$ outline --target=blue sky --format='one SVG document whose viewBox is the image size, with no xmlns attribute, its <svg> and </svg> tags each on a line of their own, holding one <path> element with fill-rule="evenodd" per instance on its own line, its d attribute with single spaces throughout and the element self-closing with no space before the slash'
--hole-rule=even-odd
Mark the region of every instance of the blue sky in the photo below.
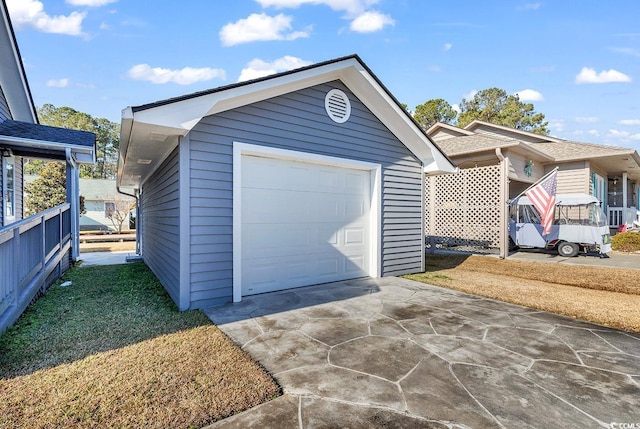
<svg viewBox="0 0 640 429">
<path fill-rule="evenodd" d="M 495 86 L 520 95 L 522 100 L 534 103 L 536 110 L 546 115 L 552 135 L 573 140 L 630 147 L 640 150 L 640 3 L 636 0 L 598 1 L 593 0 L 544 2 L 495 0 L 447 2 L 426 0 L 184 0 L 180 2 L 156 0 L 7 0 L 35 103 L 65 106 L 118 122 L 123 108 L 235 82 L 346 55 L 357 53 L 398 99 L 412 108 L 432 98 L 442 98 L 455 105 L 478 90 Z"/>
</svg>

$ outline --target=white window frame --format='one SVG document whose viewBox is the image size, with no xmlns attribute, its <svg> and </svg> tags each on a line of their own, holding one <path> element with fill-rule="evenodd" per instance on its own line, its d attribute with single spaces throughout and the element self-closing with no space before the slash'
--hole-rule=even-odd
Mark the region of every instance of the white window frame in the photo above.
<svg viewBox="0 0 640 429">
<path fill-rule="evenodd" d="M 3 221 L 4 225 L 14 222 L 16 218 L 15 208 L 16 198 L 16 181 L 15 156 L 2 157 L 2 205 Z M 13 189 L 9 190 L 7 185 L 8 183 L 8 174 L 9 170 L 8 165 L 12 165 L 12 176 Z M 11 216 L 7 212 L 8 208 L 9 194 L 10 190 L 13 195 L 11 200 L 13 203 Z"/>
<path fill-rule="evenodd" d="M 116 212 L 116 203 L 113 201 L 104 201 L 104 215 L 106 219 L 108 219 L 110 218 L 107 211 L 107 204 L 111 204 L 113 208 L 112 212 L 111 212 L 112 214 Z"/>
</svg>

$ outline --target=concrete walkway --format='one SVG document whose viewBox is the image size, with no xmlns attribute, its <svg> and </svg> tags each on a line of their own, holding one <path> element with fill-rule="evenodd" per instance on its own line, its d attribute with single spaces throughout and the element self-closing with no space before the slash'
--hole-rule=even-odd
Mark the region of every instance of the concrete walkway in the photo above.
<svg viewBox="0 0 640 429">
<path fill-rule="evenodd" d="M 111 265 L 118 264 L 126 264 L 126 256 L 135 256 L 135 251 L 118 251 L 116 252 L 89 252 L 81 253 L 79 258 L 82 262 L 81 266 Z"/>
<path fill-rule="evenodd" d="M 640 335 L 627 333 L 580 321 L 398 278 L 382 278 L 347 281 L 255 296 L 238 303 L 210 308 L 205 312 L 220 328 L 271 372 L 283 388 L 286 395 L 215 424 L 210 428 L 360 428 L 383 427 L 406 428 L 588 428 L 609 427 L 610 423 L 640 423 Z"/>
</svg>

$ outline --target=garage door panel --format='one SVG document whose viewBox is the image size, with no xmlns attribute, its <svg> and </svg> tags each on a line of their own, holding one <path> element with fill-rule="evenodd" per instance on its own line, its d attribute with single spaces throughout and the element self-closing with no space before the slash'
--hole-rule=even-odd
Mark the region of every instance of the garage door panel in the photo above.
<svg viewBox="0 0 640 429">
<path fill-rule="evenodd" d="M 350 169 L 249 156 L 242 156 L 242 293 L 246 295 L 365 276 L 368 272 L 370 253 L 370 172 Z"/>
</svg>

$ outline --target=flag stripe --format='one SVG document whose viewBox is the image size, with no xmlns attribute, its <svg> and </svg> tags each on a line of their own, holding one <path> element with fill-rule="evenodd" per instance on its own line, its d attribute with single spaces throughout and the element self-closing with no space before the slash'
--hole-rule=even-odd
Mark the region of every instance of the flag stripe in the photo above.
<svg viewBox="0 0 640 429">
<path fill-rule="evenodd" d="M 550 234 L 555 212 L 557 180 L 557 171 L 550 175 L 550 176 L 540 183 L 526 192 L 526 195 L 539 213 L 541 217 L 541 224 L 543 228 L 543 235 Z"/>
</svg>

